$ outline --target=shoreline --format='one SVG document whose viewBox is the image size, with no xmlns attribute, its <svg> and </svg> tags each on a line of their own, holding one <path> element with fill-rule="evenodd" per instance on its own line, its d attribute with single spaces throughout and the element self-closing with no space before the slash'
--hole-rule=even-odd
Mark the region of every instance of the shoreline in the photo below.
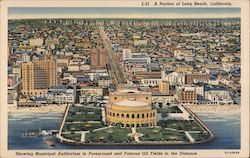
<svg viewBox="0 0 250 158">
<path fill-rule="evenodd" d="M 188 107 L 192 112 L 197 113 L 205 113 L 210 112 L 217 113 L 215 112 L 225 113 L 229 113 L 240 112 L 241 106 L 242 105 L 186 105 L 186 107 Z"/>
<path fill-rule="evenodd" d="M 22 112 L 29 113 L 51 113 L 49 112 L 53 113 L 55 112 L 64 113 L 67 105 L 46 105 L 48 106 L 34 107 L 24 107 L 14 108 L 10 108 L 8 109 L 8 113 L 24 113 Z"/>
<path fill-rule="evenodd" d="M 236 112 L 240 112 L 240 105 L 184 105 L 187 107 L 193 112 L 195 113 L 199 113 L 216 112 L 224 112 L 226 113 L 231 112 L 229 113 Z M 29 113 L 40 113 L 44 112 L 48 113 L 59 112 L 64 113 L 67 105 L 56 105 L 52 104 L 52 105 L 43 106 L 39 107 L 28 107 L 10 108 L 8 109 L 8 113 L 20 113 L 24 112 Z"/>
</svg>

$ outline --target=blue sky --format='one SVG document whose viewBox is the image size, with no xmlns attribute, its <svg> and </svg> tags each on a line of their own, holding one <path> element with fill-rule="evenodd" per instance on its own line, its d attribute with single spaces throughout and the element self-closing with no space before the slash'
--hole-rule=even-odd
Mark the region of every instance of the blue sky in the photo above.
<svg viewBox="0 0 250 158">
<path fill-rule="evenodd" d="M 238 13 L 240 12 L 240 8 L 69 8 L 65 7 L 61 8 L 51 8 L 45 7 L 41 8 L 35 7 L 37 8 L 29 7 L 20 7 L 16 8 L 13 7 L 9 8 L 9 14 L 25 14 L 30 13 L 34 14 L 39 13 L 48 14 L 55 13 L 59 14 L 72 13 L 129 13 L 178 13 L 219 13 Z"/>
</svg>

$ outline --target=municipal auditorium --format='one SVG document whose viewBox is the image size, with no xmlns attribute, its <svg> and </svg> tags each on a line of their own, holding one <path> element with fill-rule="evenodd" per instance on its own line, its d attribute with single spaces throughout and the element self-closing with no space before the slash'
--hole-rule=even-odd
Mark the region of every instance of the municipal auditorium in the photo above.
<svg viewBox="0 0 250 158">
<path fill-rule="evenodd" d="M 152 97 L 151 93 L 138 91 L 139 90 L 123 89 L 112 93 L 110 93 L 109 100 L 110 98 L 110 102 L 106 109 L 106 119 L 107 123 L 114 125 L 118 125 L 122 127 L 149 127 L 156 126 L 157 124 L 157 113 L 156 109 L 153 108 L 152 103 Z"/>
</svg>

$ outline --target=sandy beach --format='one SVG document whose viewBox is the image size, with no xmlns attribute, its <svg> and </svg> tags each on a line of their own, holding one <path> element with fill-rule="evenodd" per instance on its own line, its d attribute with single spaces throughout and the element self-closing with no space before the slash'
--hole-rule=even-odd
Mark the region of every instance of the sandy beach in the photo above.
<svg viewBox="0 0 250 158">
<path fill-rule="evenodd" d="M 28 112 L 32 113 L 39 112 L 61 112 L 63 113 L 65 111 L 66 105 L 47 105 L 49 106 L 33 107 L 26 107 L 16 108 L 18 109 L 14 108 L 10 108 L 9 107 L 8 112 Z"/>
<path fill-rule="evenodd" d="M 240 112 L 240 105 L 186 105 L 191 111 L 196 112 Z M 47 105 L 49 106 L 35 107 L 24 107 L 16 109 L 17 108 L 12 108 L 8 109 L 8 112 L 28 112 L 32 113 L 37 112 L 64 112 L 66 107 L 66 105 Z"/>
<path fill-rule="evenodd" d="M 186 105 L 186 107 L 188 107 L 191 111 L 196 112 L 200 112 L 198 113 L 203 112 L 240 112 L 240 105 Z"/>
</svg>

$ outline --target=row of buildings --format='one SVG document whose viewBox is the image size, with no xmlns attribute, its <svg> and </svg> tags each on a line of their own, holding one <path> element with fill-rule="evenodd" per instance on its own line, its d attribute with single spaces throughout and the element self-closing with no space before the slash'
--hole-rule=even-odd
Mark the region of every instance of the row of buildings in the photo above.
<svg viewBox="0 0 250 158">
<path fill-rule="evenodd" d="M 71 28 L 59 24 L 56 30 L 54 26 L 40 25 L 36 27 L 30 27 L 39 23 L 39 22 L 35 20 L 28 24 L 20 24 L 15 27 L 10 26 L 9 39 L 9 43 L 8 90 L 8 101 L 10 105 L 14 105 L 27 106 L 40 104 L 70 104 L 84 102 L 88 96 L 103 96 L 103 94 L 107 95 L 107 89 L 110 84 L 110 78 L 106 66 L 106 51 L 103 46 L 98 30 L 94 27 L 87 27 L 75 26 Z M 17 21 L 17 23 L 22 23 L 21 21 Z"/>
<path fill-rule="evenodd" d="M 205 20 L 204 25 L 192 25 L 197 22 L 193 19 L 192 24 L 186 26 L 183 20 L 180 25 L 173 27 L 170 25 L 147 25 L 143 26 L 133 25 L 128 26 L 110 25 L 106 25 L 105 30 L 111 41 L 114 54 L 117 56 L 122 67 L 125 75 L 130 84 L 133 84 L 153 92 L 153 94 L 169 96 L 173 97 L 175 102 L 189 104 L 240 104 L 240 93 L 241 89 L 240 80 L 240 26 L 237 22 L 232 25 L 217 25 L 217 27 L 211 27 L 211 21 Z"/>
<path fill-rule="evenodd" d="M 113 54 L 116 58 L 129 85 L 137 86 L 142 91 L 152 92 L 152 102 L 165 105 L 174 103 L 191 104 L 240 104 L 240 92 L 241 88 L 240 81 L 240 27 L 238 19 L 191 20 L 175 20 L 162 22 L 155 20 L 110 20 L 106 22 L 102 20 L 105 32 L 109 40 Z M 8 99 L 9 103 L 14 103 L 14 101 L 65 104 L 82 103 L 88 100 L 94 101 L 98 97 L 108 96 L 109 91 L 113 90 L 109 67 L 107 51 L 104 46 L 97 24 L 94 20 L 31 20 L 29 23 L 15 20 L 10 22 L 9 33 L 8 89 Z M 126 25 L 126 23 L 133 23 L 133 25 Z"/>
</svg>

